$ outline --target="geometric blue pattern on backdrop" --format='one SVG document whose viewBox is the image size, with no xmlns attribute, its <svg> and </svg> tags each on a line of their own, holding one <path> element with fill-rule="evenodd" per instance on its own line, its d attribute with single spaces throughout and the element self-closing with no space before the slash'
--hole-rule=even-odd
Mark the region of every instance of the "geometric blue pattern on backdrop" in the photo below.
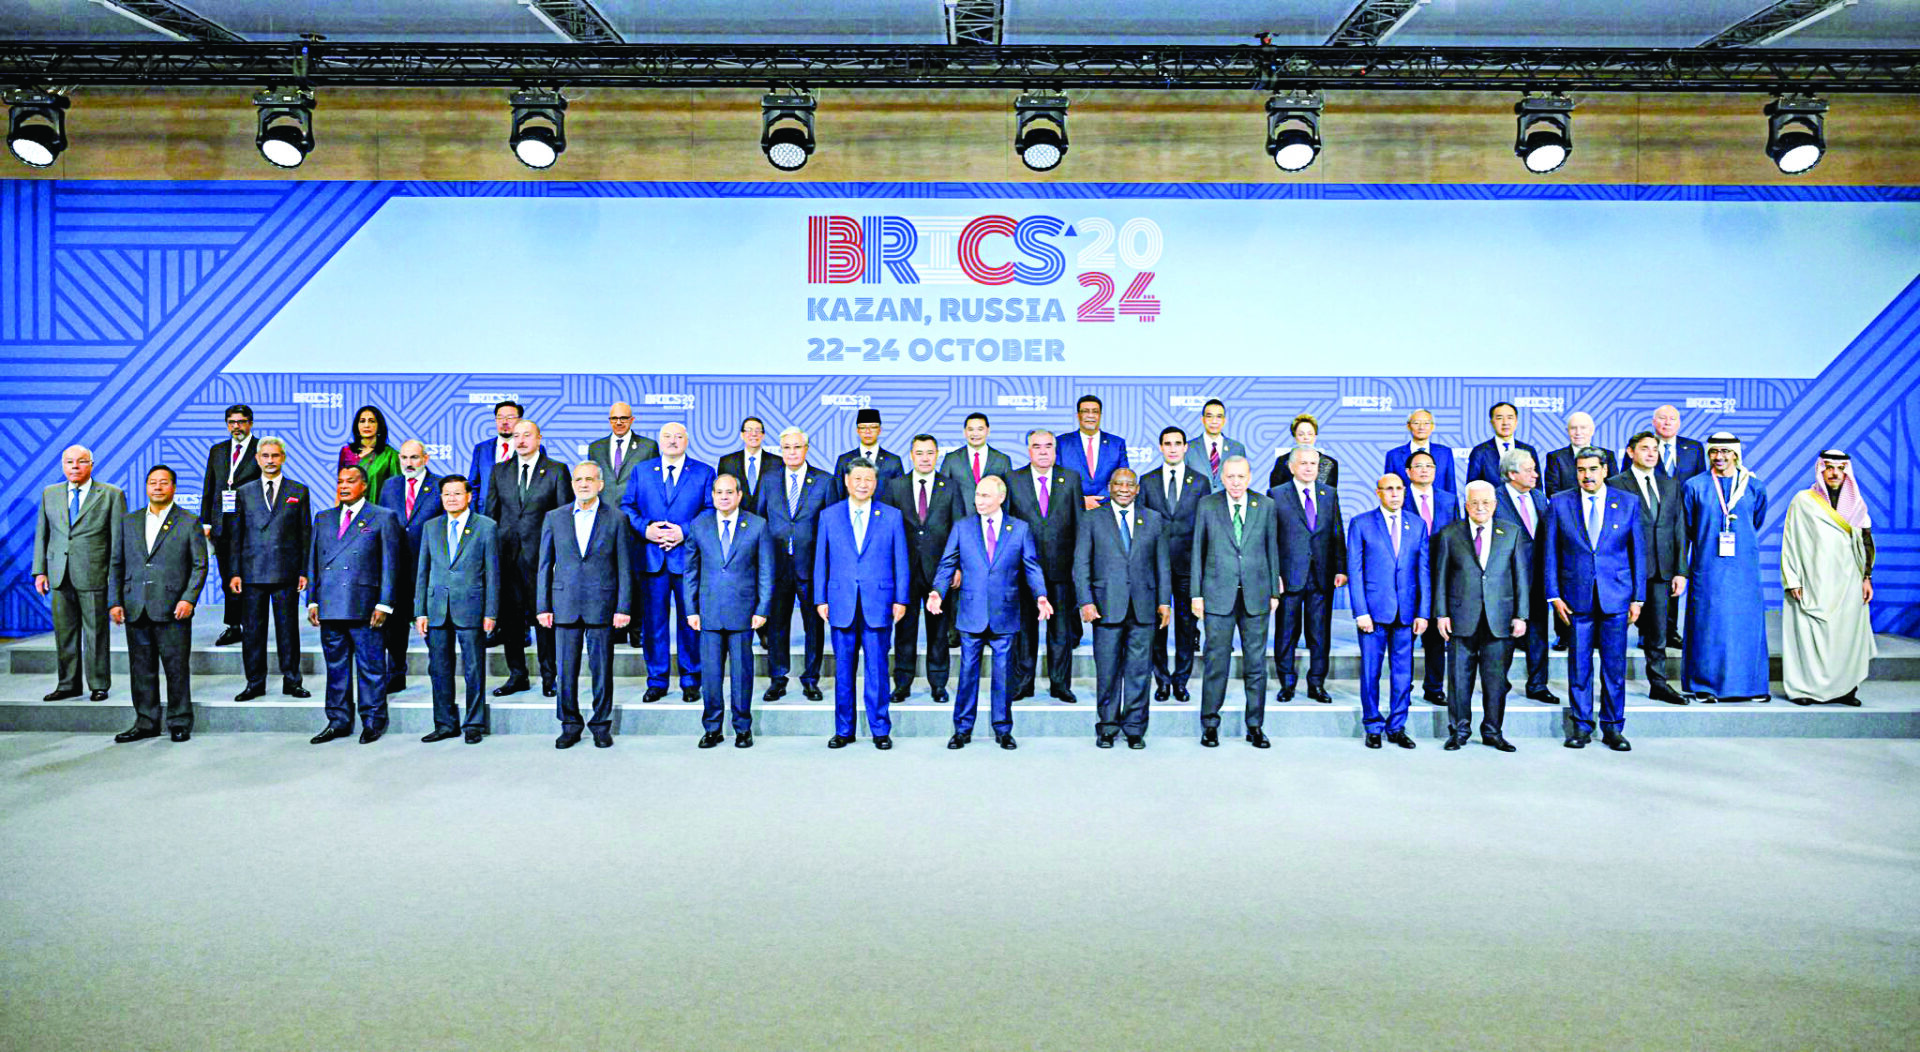
<svg viewBox="0 0 1920 1052">
<path fill-rule="evenodd" d="M 1412 377 L 767 377 L 756 380 L 682 373 L 676 360 L 625 376 L 457 374 L 457 354 L 435 351 L 419 374 L 334 375 L 320 362 L 289 363 L 288 373 L 221 374 L 222 367 L 392 196 L 1367 199 L 1556 199 L 1626 201 L 1920 201 L 1920 188 L 1537 185 L 842 183 L 29 182 L 0 180 L 0 396 L 14 440 L 0 445 L 0 634 L 45 631 L 51 620 L 28 575 L 38 490 L 58 479 L 58 451 L 76 441 L 93 448 L 101 477 L 138 499 L 145 467 L 164 460 L 182 474 L 182 503 L 192 506 L 208 445 L 222 437 L 221 410 L 239 400 L 255 407 L 257 433 L 282 435 L 293 447 L 290 473 L 328 491 L 334 453 L 345 441 L 350 411 L 364 402 L 381 406 L 395 434 L 450 448 L 461 471 L 472 444 L 491 431 L 490 394 L 516 394 L 558 447 L 570 451 L 603 433 L 608 402 L 631 401 L 642 429 L 681 419 L 692 426 L 694 455 L 710 459 L 733 446 L 739 418 L 750 413 L 813 433 L 816 463 L 851 445 L 851 413 L 836 396 L 864 396 L 884 413 L 891 449 L 919 430 L 956 443 L 964 415 L 979 407 L 994 416 L 997 446 L 1016 451 L 1026 426 L 1070 427 L 1071 400 L 1087 389 L 1103 395 L 1109 429 L 1126 436 L 1145 465 L 1165 424 L 1198 428 L 1192 397 L 1222 397 L 1231 408 L 1229 433 L 1249 442 L 1262 480 L 1292 415 L 1307 410 L 1322 419 L 1324 448 L 1342 461 L 1342 502 L 1348 515 L 1370 506 L 1370 479 L 1413 406 L 1434 411 L 1440 440 L 1464 448 L 1484 437 L 1487 407 L 1500 399 L 1546 398 L 1593 414 L 1603 443 L 1617 446 L 1664 402 L 1682 406 L 1683 433 L 1700 438 L 1722 426 L 1739 433 L 1776 499 L 1762 542 L 1771 585 L 1786 499 L 1811 482 L 1813 453 L 1828 444 L 1850 447 L 1874 508 L 1879 554 L 1875 624 L 1883 630 L 1920 632 L 1920 277 L 1816 378 L 1789 380 L 1736 376 L 1680 380 Z M 1556 412 L 1527 411 L 1521 436 L 1545 448 L 1565 442 Z M 1353 398 L 1391 398 L 1392 412 L 1353 407 Z M 294 395 L 338 395 L 338 409 Z M 1735 403 L 1733 415 L 1687 405 Z"/>
</svg>

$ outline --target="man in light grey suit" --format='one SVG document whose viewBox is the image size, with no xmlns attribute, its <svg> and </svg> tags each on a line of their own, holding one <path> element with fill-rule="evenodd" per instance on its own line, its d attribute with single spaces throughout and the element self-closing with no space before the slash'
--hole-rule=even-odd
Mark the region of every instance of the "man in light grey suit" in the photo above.
<svg viewBox="0 0 1920 1052">
<path fill-rule="evenodd" d="M 1131 468 L 1120 468 L 1110 477 L 1108 506 L 1083 514 L 1078 522 L 1073 573 L 1077 595 L 1083 600 L 1079 616 L 1093 626 L 1097 706 L 1096 743 L 1099 748 L 1112 748 L 1116 736 L 1124 731 L 1130 748 L 1141 749 L 1148 720 L 1148 693 L 1153 674 L 1150 651 L 1156 628 L 1165 628 L 1170 619 L 1171 579 L 1168 522 L 1156 511 L 1135 503 L 1139 482 Z"/>
<path fill-rule="evenodd" d="M 1221 489 L 1220 467 L 1228 458 L 1247 455 L 1243 442 L 1224 435 L 1226 412 L 1223 401 L 1210 398 L 1203 407 L 1203 431 L 1192 439 L 1186 449 L 1186 462 L 1196 473 L 1206 476 L 1213 490 Z"/>
<path fill-rule="evenodd" d="M 44 488 L 36 521 L 32 570 L 36 592 L 50 596 L 57 650 L 58 678 L 56 689 L 44 697 L 47 702 L 79 697 L 83 661 L 91 701 L 105 700 L 110 684 L 107 589 L 111 558 L 128 511 L 124 494 L 118 487 L 92 479 L 93 459 L 89 449 L 75 444 L 62 452 L 62 467 L 67 481 Z"/>
<path fill-rule="evenodd" d="M 1279 573 L 1278 535 L 1271 498 L 1249 491 L 1252 472 L 1246 457 L 1232 457 L 1221 463 L 1223 490 L 1203 497 L 1197 512 L 1191 552 L 1192 612 L 1205 625 L 1204 680 L 1201 710 L 1203 746 L 1214 747 L 1232 658 L 1234 634 L 1239 635 L 1243 666 L 1246 740 L 1257 748 L 1270 747 L 1262 729 L 1266 692 L 1266 648 L 1270 619 L 1283 594 Z"/>
<path fill-rule="evenodd" d="M 1526 634 L 1530 598 L 1532 558 L 1526 533 L 1514 523 L 1493 520 L 1497 494 L 1491 483 L 1475 479 L 1465 490 L 1466 519 L 1450 522 L 1432 538 L 1430 557 L 1437 631 L 1448 642 L 1450 679 L 1448 686 L 1449 737 L 1444 749 L 1455 752 L 1471 738 L 1471 693 L 1477 667 L 1482 694 L 1481 742 L 1504 753 L 1516 750 L 1503 736 L 1503 721 L 1514 643 Z"/>
<path fill-rule="evenodd" d="M 159 673 L 164 668 L 167 685 L 166 723 L 173 742 L 189 741 L 193 721 L 189 664 L 194 603 L 205 581 L 208 554 L 197 519 L 174 505 L 177 476 L 171 467 L 157 464 L 146 476 L 147 507 L 124 518 L 112 555 L 107 588 L 108 611 L 113 621 L 125 626 L 129 657 L 129 673 L 136 725 L 114 738 L 119 744 L 159 735 L 161 720 Z"/>
<path fill-rule="evenodd" d="M 490 730 L 490 712 L 485 691 L 485 636 L 496 629 L 501 587 L 495 521 L 471 510 L 471 488 L 465 476 L 453 475 L 440 478 L 439 496 L 444 522 L 427 522 L 422 528 L 421 548 L 416 565 L 414 587 L 416 619 L 413 627 L 427 640 L 435 729 L 420 740 L 432 743 L 450 738 L 463 731 L 466 744 L 477 744 Z M 454 652 L 457 643 L 466 696 L 466 716 L 462 722 L 454 702 Z"/>
<path fill-rule="evenodd" d="M 610 434 L 594 441 L 588 445 L 588 458 L 600 466 L 604 485 L 601 498 L 617 509 L 621 507 L 626 485 L 637 466 L 660 456 L 657 442 L 646 435 L 633 432 L 634 413 L 631 406 L 624 402 L 614 402 L 608 410 Z M 636 648 L 642 645 L 640 618 L 634 617 L 627 629 L 615 636 L 624 637 L 628 645 Z M 638 550 L 639 541 L 636 535 L 629 534 L 628 541 L 630 550 Z"/>
<path fill-rule="evenodd" d="M 775 554 L 766 520 L 742 510 L 743 486 L 732 474 L 718 473 L 711 487 L 713 509 L 702 512 L 689 526 L 684 584 L 695 612 L 687 618 L 690 627 L 700 634 L 703 714 L 700 748 L 714 748 L 725 739 L 721 729 L 730 689 L 732 723 L 738 748 L 752 747 L 751 692 L 753 677 L 752 633 L 765 625 L 772 604 Z"/>
<path fill-rule="evenodd" d="M 558 665 L 557 717 L 563 728 L 555 747 L 566 750 L 579 742 L 582 723 L 578 699 L 581 648 L 585 645 L 593 690 L 593 709 L 586 722 L 597 748 L 613 745 L 613 696 L 611 636 L 629 625 L 633 577 L 625 516 L 601 499 L 603 485 L 598 465 L 590 460 L 576 464 L 571 475 L 575 501 L 546 513 L 541 525 L 536 578 L 537 623 L 554 633 Z"/>
</svg>

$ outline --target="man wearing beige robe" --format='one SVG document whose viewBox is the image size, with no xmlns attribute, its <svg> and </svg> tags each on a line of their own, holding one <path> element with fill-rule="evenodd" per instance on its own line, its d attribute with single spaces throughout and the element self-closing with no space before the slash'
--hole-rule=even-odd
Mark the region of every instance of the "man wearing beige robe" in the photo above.
<svg viewBox="0 0 1920 1052">
<path fill-rule="evenodd" d="M 1850 458 L 1841 450 L 1826 450 L 1820 455 L 1815 485 L 1795 495 L 1787 510 L 1782 545 L 1782 583 L 1787 597 L 1783 609 L 1783 683 L 1788 697 L 1798 705 L 1839 704 L 1858 706 L 1857 687 L 1867 678 L 1876 647 L 1870 617 L 1872 563 L 1874 558 L 1870 513 L 1852 474 Z"/>
</svg>

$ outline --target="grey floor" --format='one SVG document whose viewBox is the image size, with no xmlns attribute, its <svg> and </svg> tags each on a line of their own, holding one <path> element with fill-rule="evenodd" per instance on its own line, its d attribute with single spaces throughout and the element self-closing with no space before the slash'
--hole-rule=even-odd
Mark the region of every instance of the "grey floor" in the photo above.
<svg viewBox="0 0 1920 1052">
<path fill-rule="evenodd" d="M 1646 739 L 1627 756 L 1526 741 L 1519 753 L 1368 750 L 1346 739 L 1286 739 L 1269 751 L 1156 738 L 1145 752 L 1096 751 L 1086 739 L 1031 739 L 1015 754 L 977 745 L 956 755 L 929 739 L 829 753 L 816 738 L 766 738 L 753 750 L 696 751 L 685 737 L 622 737 L 614 749 L 556 752 L 541 735 L 499 736 L 480 746 L 332 743 L 267 733 L 113 745 L 98 735 L 0 734 L 0 1046 L 9 1049 L 805 1049 L 896 1048 L 1915 1049 L 1920 1027 L 1920 742 Z"/>
</svg>

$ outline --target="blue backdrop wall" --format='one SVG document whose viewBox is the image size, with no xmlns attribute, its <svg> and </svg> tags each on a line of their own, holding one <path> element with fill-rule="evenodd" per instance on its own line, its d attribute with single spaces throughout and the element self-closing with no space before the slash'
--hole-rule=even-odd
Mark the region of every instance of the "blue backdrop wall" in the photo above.
<svg viewBox="0 0 1920 1052">
<path fill-rule="evenodd" d="M 0 181 L 0 398 L 12 435 L 0 504 L 0 634 L 45 630 L 49 614 L 28 579 L 38 489 L 58 479 L 59 450 L 77 441 L 94 449 L 100 476 L 137 496 L 146 467 L 163 460 L 181 470 L 187 504 L 228 403 L 252 404 L 258 432 L 288 439 L 294 476 L 325 485 L 356 405 L 380 405 L 398 437 L 418 437 L 463 468 L 471 445 L 489 432 L 494 397 L 515 396 L 567 452 L 604 433 L 607 403 L 632 402 L 642 429 L 687 421 L 696 455 L 711 459 L 733 446 L 744 414 L 811 431 L 818 463 L 851 444 L 851 410 L 866 403 L 883 411 L 892 449 L 919 430 L 956 442 L 964 415 L 979 408 L 993 415 L 997 446 L 1017 452 L 1027 426 L 1069 427 L 1074 397 L 1095 390 L 1107 401 L 1107 429 L 1126 436 L 1143 465 L 1162 425 L 1197 427 L 1199 401 L 1218 396 L 1231 406 L 1229 433 L 1248 442 L 1263 477 L 1294 413 L 1320 417 L 1323 447 L 1343 462 L 1342 499 L 1350 515 L 1371 503 L 1369 480 L 1415 406 L 1435 412 L 1439 440 L 1463 449 L 1484 438 L 1488 406 L 1509 399 L 1524 406 L 1521 436 L 1544 448 L 1564 444 L 1563 412 L 1591 412 L 1603 443 L 1617 446 L 1663 402 L 1681 406 L 1683 434 L 1736 431 L 1776 496 L 1766 534 L 1766 564 L 1776 566 L 1779 523 L 1789 493 L 1811 482 L 1813 452 L 1830 444 L 1851 448 L 1879 524 L 1878 627 L 1920 631 L 1920 453 L 1920 285 L 1911 228 L 1920 188 L 990 184 L 145 183 Z M 797 214 L 950 211 L 979 216 L 1026 198 L 1037 212 L 1126 204 L 1167 210 L 1167 261 L 1151 289 L 1168 312 L 1156 327 L 1125 328 L 1126 340 L 1154 334 L 1158 373 L 1090 338 L 1070 337 L 1067 359 L 1029 369 L 915 370 L 899 357 L 871 371 L 779 364 L 725 353 L 748 322 L 794 333 L 792 349 L 829 328 L 804 322 L 799 298 L 852 291 L 812 285 L 768 293 L 753 275 L 732 286 L 728 308 L 678 322 L 711 342 L 648 339 L 644 319 L 683 298 L 592 300 L 570 285 L 567 259 L 536 260 L 513 275 L 518 329 L 482 354 L 466 308 L 433 286 L 481 286 L 470 246 L 449 246 L 442 274 L 418 243 L 368 225 L 397 202 L 504 198 L 649 198 L 672 216 L 730 201 L 794 200 Z M 1773 281 L 1737 271 L 1688 332 L 1675 333 L 1673 277 L 1701 267 L 1654 232 L 1626 245 L 1612 226 L 1564 249 L 1571 261 L 1610 251 L 1647 263 L 1643 289 L 1527 285 L 1535 267 L 1523 258 L 1488 266 L 1473 226 L 1487 217 L 1557 203 L 1613 211 L 1681 205 L 1801 208 L 1835 260 L 1744 258 Z M 1460 201 L 1459 268 L 1382 274 L 1338 311 L 1281 284 L 1236 310 L 1207 298 L 1248 268 L 1243 260 L 1177 261 L 1177 201 L 1311 224 L 1309 213 L 1273 212 L 1280 203 L 1366 205 L 1279 255 L 1364 269 L 1378 264 L 1329 245 L 1359 217 L 1389 242 L 1411 202 Z M 1441 339 L 1502 345 L 1533 340 L 1522 320 L 1577 314 L 1590 340 L 1541 340 L 1536 369 L 1515 369 L 1501 350 L 1502 375 L 1450 375 L 1473 357 L 1406 346 L 1366 354 L 1373 332 L 1404 313 L 1410 282 L 1458 299 L 1473 321 Z M 412 309 L 332 275 L 367 272 L 369 257 L 411 277 Z M 554 317 L 605 317 L 604 332 L 634 336 L 584 350 Z M 805 230 L 764 247 L 742 237 L 726 251 L 777 256 L 797 276 Z M 1474 295 L 1503 272 L 1515 283 L 1514 313 Z M 1841 224 L 1820 206 L 1894 206 Z M 1281 324 L 1290 308 L 1313 313 L 1304 337 Z M 484 233 L 501 218 L 473 200 L 472 227 Z M 460 221 L 460 202 L 440 202 L 438 215 Z M 1630 348 L 1618 343 L 1635 323 L 1647 333 Z M 923 238 L 939 238 L 940 220 L 919 220 Z M 541 233 L 500 231 L 503 246 Z M 1226 333 L 1235 353 L 1208 354 Z M 504 250 L 495 267 L 528 262 Z M 1160 235 L 1134 240 L 1137 256 Z"/>
</svg>

